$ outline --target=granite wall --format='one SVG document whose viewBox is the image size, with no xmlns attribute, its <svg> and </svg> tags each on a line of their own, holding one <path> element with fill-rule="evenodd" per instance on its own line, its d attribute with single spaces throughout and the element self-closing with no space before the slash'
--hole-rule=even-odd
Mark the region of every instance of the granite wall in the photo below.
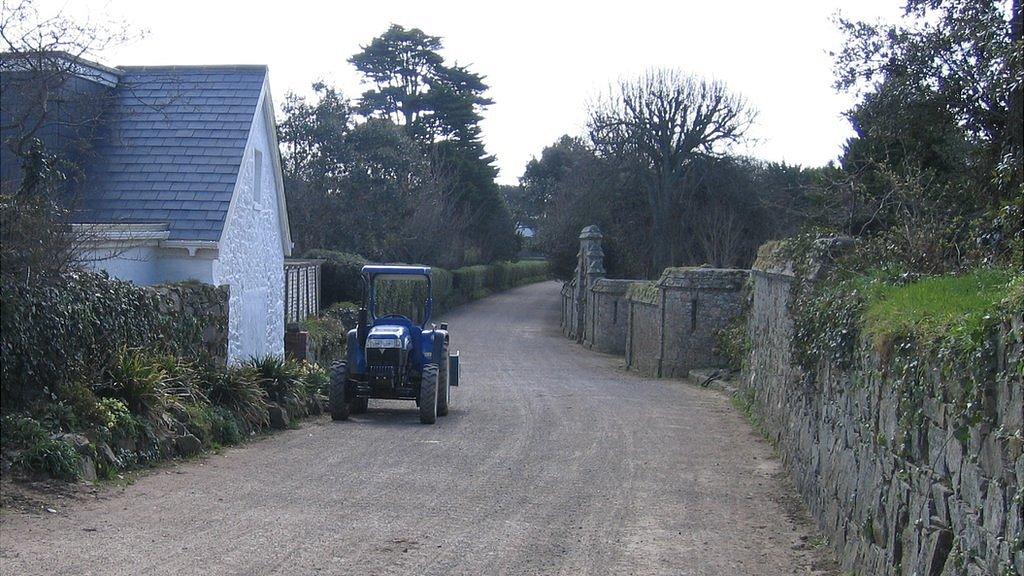
<svg viewBox="0 0 1024 576">
<path fill-rule="evenodd" d="M 181 282 L 177 283 L 144 287 L 144 290 L 160 295 L 160 312 L 188 319 L 198 324 L 201 349 L 213 360 L 222 363 L 226 362 L 228 351 L 228 332 L 230 289 L 227 285 L 217 286 L 196 282 Z"/>
<path fill-rule="evenodd" d="M 589 296 L 584 344 L 597 351 L 620 355 L 624 355 L 628 320 L 628 304 L 626 300 L 626 293 L 633 280 L 617 280 L 602 278 L 596 281 L 591 289 Z"/>
<path fill-rule="evenodd" d="M 791 287 L 796 280 L 793 264 L 764 249 L 753 270 L 748 327 L 751 350 L 741 383 L 809 509 L 829 539 L 844 571 L 864 575 L 920 575 L 1023 576 L 1022 532 L 1024 469 L 1021 426 L 1024 419 L 1024 385 L 1020 368 L 1024 365 L 1024 316 L 1008 318 L 995 338 L 994 380 L 985 388 L 980 419 L 966 428 L 963 420 L 952 416 L 959 410 L 955 392 L 963 376 L 940 371 L 936 357 L 914 359 L 927 368 L 919 373 L 928 375 L 915 382 L 895 382 L 889 364 L 869 342 L 861 340 L 853 368 L 841 368 L 824 361 L 810 374 L 799 368 L 790 351 L 794 325 L 790 309 Z M 908 386 L 920 394 L 912 414 L 899 408 Z"/>
<path fill-rule="evenodd" d="M 685 377 L 693 368 L 725 367 L 728 363 L 718 350 L 716 335 L 743 311 L 743 288 L 748 276 L 747 270 L 703 268 L 668 268 L 657 282 L 635 284 L 627 293 L 629 313 L 625 347 L 628 368 L 650 376 L 663 377 Z"/>
</svg>

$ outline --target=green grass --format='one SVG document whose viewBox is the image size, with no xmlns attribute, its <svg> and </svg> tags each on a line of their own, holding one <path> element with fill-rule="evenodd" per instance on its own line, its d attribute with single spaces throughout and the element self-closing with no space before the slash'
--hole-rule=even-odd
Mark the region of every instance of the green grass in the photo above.
<svg viewBox="0 0 1024 576">
<path fill-rule="evenodd" d="M 942 276 L 926 278 L 911 283 L 895 286 L 875 283 L 868 292 L 864 324 L 865 331 L 877 341 L 898 335 L 912 336 L 924 340 L 938 339 L 954 331 L 972 332 L 983 328 L 987 320 L 1003 307 L 1019 307 L 1024 298 L 1024 275 L 1014 274 L 1007 270 L 980 269 L 962 276 Z"/>
</svg>

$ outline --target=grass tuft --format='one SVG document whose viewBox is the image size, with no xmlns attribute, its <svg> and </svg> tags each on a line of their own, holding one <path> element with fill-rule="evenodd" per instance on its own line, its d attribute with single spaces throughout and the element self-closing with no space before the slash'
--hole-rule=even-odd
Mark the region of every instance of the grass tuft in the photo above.
<svg viewBox="0 0 1024 576">
<path fill-rule="evenodd" d="M 1014 296 L 1020 289 L 1022 282 L 1020 274 L 1015 276 L 1006 270 L 981 269 L 962 276 L 943 276 L 931 277 L 900 285 L 874 284 L 868 294 L 864 323 L 865 331 L 877 342 L 899 335 L 912 336 L 924 342 L 939 339 L 953 331 L 969 333 L 982 329 L 989 318 L 1001 308 L 1022 300 Z"/>
</svg>

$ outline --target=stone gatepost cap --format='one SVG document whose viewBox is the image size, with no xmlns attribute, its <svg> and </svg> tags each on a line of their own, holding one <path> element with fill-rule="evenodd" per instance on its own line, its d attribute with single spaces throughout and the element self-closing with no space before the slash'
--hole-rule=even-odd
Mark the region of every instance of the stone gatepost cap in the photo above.
<svg viewBox="0 0 1024 576">
<path fill-rule="evenodd" d="M 599 239 L 604 238 L 598 226 L 596 225 L 590 225 L 582 229 L 579 239 Z"/>
</svg>

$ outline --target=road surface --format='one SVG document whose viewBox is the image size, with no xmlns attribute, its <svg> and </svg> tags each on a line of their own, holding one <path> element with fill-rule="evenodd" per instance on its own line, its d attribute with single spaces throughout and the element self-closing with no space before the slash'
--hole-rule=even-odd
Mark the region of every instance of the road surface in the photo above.
<svg viewBox="0 0 1024 576">
<path fill-rule="evenodd" d="M 553 281 L 517 289 L 470 304 L 450 314 L 454 348 L 462 350 L 463 386 L 453 390 L 453 412 L 433 426 L 419 425 L 414 403 L 371 401 L 368 413 L 337 424 L 325 418 L 218 455 L 145 473 L 130 487 L 101 489 L 101 497 L 54 503 L 54 513 L 5 512 L 0 527 L 0 574 L 240 574 L 465 574 L 768 575 L 829 573 L 826 561 L 770 450 L 721 394 L 682 382 L 647 380 L 622 371 L 619 358 L 590 352 L 561 337 L 558 327 L 559 286 Z"/>
</svg>

